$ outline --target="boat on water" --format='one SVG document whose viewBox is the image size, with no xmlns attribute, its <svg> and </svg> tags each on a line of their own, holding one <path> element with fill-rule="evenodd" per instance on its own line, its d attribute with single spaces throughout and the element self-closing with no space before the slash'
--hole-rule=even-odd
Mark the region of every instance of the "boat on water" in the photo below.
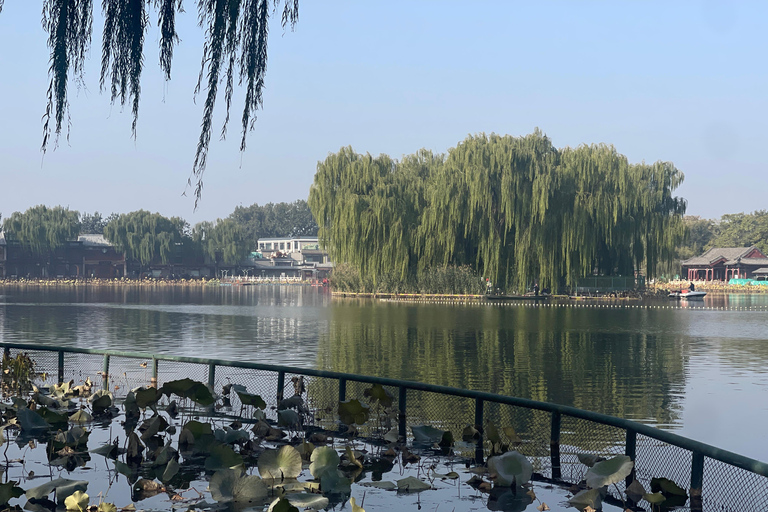
<svg viewBox="0 0 768 512">
<path fill-rule="evenodd" d="M 505 300 L 527 300 L 538 301 L 547 300 L 550 296 L 547 294 L 543 294 L 537 295 L 533 294 L 519 295 L 488 294 L 487 294 L 485 296 L 486 300 L 496 301 Z"/>
<path fill-rule="evenodd" d="M 699 291 L 692 291 L 685 289 L 686 290 L 674 291 L 669 294 L 669 298 L 678 299 L 690 300 L 695 299 L 701 299 L 705 296 L 707 292 Z"/>
</svg>

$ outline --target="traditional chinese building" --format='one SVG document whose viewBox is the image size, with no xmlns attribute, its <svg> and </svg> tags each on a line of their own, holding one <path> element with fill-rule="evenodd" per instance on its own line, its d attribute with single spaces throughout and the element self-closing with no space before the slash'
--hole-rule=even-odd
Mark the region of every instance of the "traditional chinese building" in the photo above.
<svg viewBox="0 0 768 512">
<path fill-rule="evenodd" d="M 755 272 L 768 266 L 768 257 L 756 247 L 718 248 L 713 248 L 698 256 L 682 261 L 682 274 L 687 276 L 687 280 L 716 281 L 727 281 L 734 277 L 743 279 L 756 277 Z"/>
</svg>

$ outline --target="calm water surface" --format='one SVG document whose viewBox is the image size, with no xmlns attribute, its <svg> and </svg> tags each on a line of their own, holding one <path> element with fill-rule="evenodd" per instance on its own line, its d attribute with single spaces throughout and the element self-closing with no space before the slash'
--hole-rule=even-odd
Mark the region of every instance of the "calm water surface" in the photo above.
<svg viewBox="0 0 768 512">
<path fill-rule="evenodd" d="M 713 296 L 692 305 L 663 302 L 631 303 L 633 307 L 550 307 L 397 303 L 331 299 L 327 290 L 308 287 L 255 286 L 192 288 L 5 289 L 0 292 L 0 341 L 175 354 L 262 362 L 417 380 L 437 384 L 488 391 L 565 404 L 644 422 L 761 460 L 768 460 L 768 311 L 768 295 Z"/>
</svg>

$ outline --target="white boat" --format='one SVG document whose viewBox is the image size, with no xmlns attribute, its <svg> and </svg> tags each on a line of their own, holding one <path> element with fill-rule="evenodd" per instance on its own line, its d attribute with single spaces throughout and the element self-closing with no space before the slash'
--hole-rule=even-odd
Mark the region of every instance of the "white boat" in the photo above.
<svg viewBox="0 0 768 512">
<path fill-rule="evenodd" d="M 706 294 L 706 292 L 700 291 L 691 291 L 686 289 L 684 290 L 676 291 L 669 293 L 669 298 L 690 300 L 691 299 L 702 299 Z"/>
</svg>

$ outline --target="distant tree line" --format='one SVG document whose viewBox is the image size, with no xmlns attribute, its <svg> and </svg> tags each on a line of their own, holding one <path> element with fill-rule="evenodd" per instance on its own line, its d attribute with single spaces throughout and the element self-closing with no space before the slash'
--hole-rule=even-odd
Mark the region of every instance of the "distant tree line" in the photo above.
<svg viewBox="0 0 768 512">
<path fill-rule="evenodd" d="M 686 237 L 684 241 L 678 248 L 679 258 L 684 260 L 701 254 L 712 247 L 747 247 L 756 246 L 762 251 L 768 253 L 768 210 L 759 210 L 751 213 L 741 213 L 725 214 L 719 219 L 705 219 L 698 216 L 686 216 L 684 220 L 686 227 Z"/>
<path fill-rule="evenodd" d="M 238 207 L 228 218 L 202 222 L 192 227 L 181 217 L 168 217 L 143 210 L 122 214 L 113 213 L 105 218 L 98 212 L 81 214 L 60 206 L 50 207 L 39 205 L 22 212 L 14 212 L 2 221 L 3 232 L 8 241 L 20 244 L 42 263 L 50 262 L 55 251 L 82 234 L 103 234 L 108 241 L 126 254 L 126 258 L 144 267 L 154 261 L 168 263 L 180 247 L 184 251 L 204 255 L 213 261 L 227 265 L 236 264 L 257 248 L 257 239 L 266 237 L 315 236 L 318 229 L 305 200 L 298 200 L 292 203 L 269 203 L 263 206 Z"/>
<path fill-rule="evenodd" d="M 400 283 L 417 282 L 422 273 L 449 266 L 471 266 L 477 274 L 509 290 L 523 290 L 535 282 L 554 289 L 575 284 L 580 277 L 596 273 L 604 275 L 631 275 L 638 269 L 653 277 L 676 257 L 685 235 L 685 200 L 672 195 L 684 177 L 671 163 L 631 164 L 611 146 L 600 144 L 558 149 L 539 130 L 525 137 L 472 135 L 443 155 L 424 150 L 397 161 L 388 156 L 361 155 L 346 147 L 319 164 L 308 202 L 320 229 L 320 236 L 335 263 L 349 263 L 359 274 L 359 281 L 376 290 L 383 278 L 392 284 L 393 272 Z"/>
</svg>

